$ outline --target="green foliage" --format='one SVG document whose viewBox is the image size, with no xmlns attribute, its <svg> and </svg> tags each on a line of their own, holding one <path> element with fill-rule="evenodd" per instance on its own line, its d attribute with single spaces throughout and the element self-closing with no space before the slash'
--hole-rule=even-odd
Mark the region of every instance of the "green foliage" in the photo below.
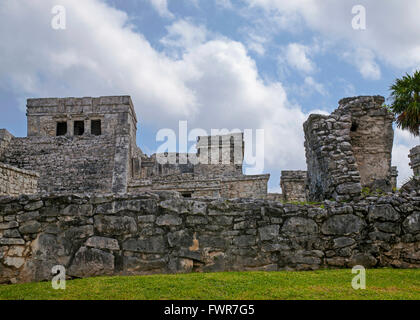
<svg viewBox="0 0 420 320">
<path fill-rule="evenodd" d="M 235 272 L 213 273 L 198 273 L 171 275 L 100 277 L 67 281 L 65 290 L 54 290 L 49 282 L 33 283 L 13 285 L 0 285 L 0 299 L 39 300 L 49 299 L 60 300 L 107 300 L 111 299 L 124 300 L 153 300 L 182 299 L 193 300 L 216 299 L 237 300 L 270 299 L 293 300 L 312 299 L 328 299 L 332 300 L 341 299 L 411 299 L 416 300 L 420 299 L 420 269 L 405 270 L 399 269 L 368 269 L 366 273 L 367 285 L 365 290 L 353 290 L 351 283 L 354 276 L 349 268 L 338 270 L 322 270 L 306 272 Z"/>
<path fill-rule="evenodd" d="M 420 123 L 420 71 L 415 71 L 411 77 L 408 73 L 400 79 L 396 79 L 394 83 L 390 88 L 391 92 L 391 96 L 390 96 L 392 103 L 389 107 L 391 111 L 395 113 L 397 116 L 396 122 L 399 128 L 407 130 L 416 136 L 420 135 L 419 129 Z"/>
<path fill-rule="evenodd" d="M 362 195 L 365 196 L 369 196 L 371 193 L 371 191 L 369 187 L 366 187 L 362 188 Z"/>
<path fill-rule="evenodd" d="M 385 194 L 385 192 L 381 189 L 378 188 L 375 190 L 374 191 L 372 190 L 368 187 L 363 187 L 362 190 L 362 196 L 366 197 L 371 196 L 380 196 Z"/>
</svg>

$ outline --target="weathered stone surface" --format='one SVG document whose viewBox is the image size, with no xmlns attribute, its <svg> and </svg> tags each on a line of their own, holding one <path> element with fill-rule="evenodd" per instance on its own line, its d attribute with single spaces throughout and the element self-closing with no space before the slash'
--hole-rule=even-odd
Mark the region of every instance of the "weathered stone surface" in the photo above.
<svg viewBox="0 0 420 320">
<path fill-rule="evenodd" d="M 168 267 L 171 272 L 178 273 L 188 273 L 192 271 L 193 267 L 193 260 L 189 259 L 181 258 L 174 258 L 169 261 Z"/>
<path fill-rule="evenodd" d="M 283 201 L 290 202 L 296 201 L 301 202 L 305 202 L 307 199 L 306 189 L 307 171 L 281 171 L 281 179 L 280 184 L 282 191 Z"/>
<path fill-rule="evenodd" d="M 268 240 L 272 240 L 279 236 L 279 225 L 272 225 L 268 226 L 262 227 L 258 229 L 260 237 L 260 240 L 264 241 Z"/>
<path fill-rule="evenodd" d="M 176 196 L 171 203 L 177 212 L 163 209 L 160 203 L 171 199 L 171 195 L 158 195 L 147 193 L 143 195 L 111 195 L 102 197 L 86 195 L 46 195 L 27 198 L 12 198 L 0 199 L 0 204 L 7 202 L 9 214 L 1 216 L 3 220 L 0 232 L 0 282 L 10 282 L 13 277 L 17 282 L 51 280 L 51 268 L 56 265 L 64 265 L 70 271 L 69 276 L 83 277 L 110 274 L 147 274 L 167 272 L 192 272 L 289 269 L 298 270 L 313 270 L 332 267 L 348 267 L 359 264 L 369 267 L 387 267 L 412 268 L 420 266 L 419 194 L 400 194 L 370 197 L 360 201 L 349 201 L 345 203 L 326 201 L 321 204 L 305 205 L 285 204 L 269 200 L 238 199 L 230 201 L 186 199 Z M 20 203 L 26 203 L 42 201 L 44 206 L 35 211 L 24 211 Z M 78 209 L 72 213 L 68 208 L 79 208 L 92 206 L 93 216 L 80 214 Z M 105 213 L 97 213 L 98 206 L 112 208 Z M 44 215 L 50 209 L 54 214 Z M 198 215 L 193 207 L 200 208 Z"/>
<path fill-rule="evenodd" d="M 156 216 L 152 215 L 148 215 L 144 216 L 138 216 L 137 219 L 140 223 L 152 223 L 156 220 Z"/>
<path fill-rule="evenodd" d="M 193 243 L 193 234 L 190 232 L 186 230 L 178 230 L 180 231 L 173 232 L 168 234 L 168 242 L 170 247 L 180 247 L 180 246 L 184 247 L 188 247 L 192 245 Z"/>
<path fill-rule="evenodd" d="M 119 250 L 120 248 L 117 240 L 110 238 L 108 238 L 96 236 L 92 237 L 87 240 L 85 245 L 88 247 L 91 247 L 99 249 Z"/>
<path fill-rule="evenodd" d="M 281 231 L 287 234 L 307 234 L 309 235 L 313 233 L 317 233 L 318 231 L 318 226 L 313 220 L 299 217 L 294 217 L 290 218 L 285 222 Z"/>
<path fill-rule="evenodd" d="M 415 212 L 406 218 L 403 223 L 403 227 L 409 232 L 413 233 L 417 233 L 420 232 L 420 212 Z"/>
<path fill-rule="evenodd" d="M 163 236 L 156 236 L 146 239 L 129 239 L 124 242 L 122 246 L 124 250 L 135 252 L 150 253 L 164 253 L 166 249 L 166 242 Z"/>
<path fill-rule="evenodd" d="M 0 223 L 0 230 L 10 229 L 12 228 L 16 228 L 20 225 L 15 221 L 10 221 L 12 222 L 4 223 Z"/>
<path fill-rule="evenodd" d="M 255 245 L 256 241 L 255 237 L 253 236 L 248 235 L 245 235 L 241 236 L 235 237 L 233 241 L 234 245 L 238 246 L 239 247 L 246 247 Z"/>
<path fill-rule="evenodd" d="M 19 228 L 19 232 L 22 234 L 31 234 L 39 232 L 41 228 L 41 224 L 39 222 L 35 221 L 30 221 L 23 223 Z"/>
<path fill-rule="evenodd" d="M 371 255 L 367 253 L 358 253 L 351 257 L 350 261 L 349 262 L 349 266 L 354 267 L 352 266 L 360 265 L 366 268 L 374 267 L 377 263 L 377 259 L 375 258 Z"/>
<path fill-rule="evenodd" d="M 166 259 L 146 260 L 137 257 L 133 257 L 129 256 L 123 258 L 123 265 L 124 273 L 133 274 L 139 274 L 153 272 L 154 270 L 159 271 L 166 270 L 168 263 Z"/>
<path fill-rule="evenodd" d="M 63 215 L 75 215 L 88 216 L 92 216 L 93 214 L 93 206 L 90 204 L 86 204 L 84 205 L 70 205 L 64 208 L 62 212 Z"/>
<path fill-rule="evenodd" d="M 336 249 L 345 247 L 353 245 L 356 241 L 354 239 L 346 237 L 342 237 L 334 239 L 334 248 Z"/>
<path fill-rule="evenodd" d="M 23 239 L 9 238 L 0 238 L 0 245 L 21 245 L 25 244 L 25 241 Z"/>
<path fill-rule="evenodd" d="M 160 226 L 174 226 L 181 225 L 182 223 L 182 218 L 178 217 L 178 216 L 166 214 L 166 215 L 161 216 L 157 217 L 156 224 Z"/>
<path fill-rule="evenodd" d="M 38 201 L 36 202 L 32 202 L 24 206 L 24 209 L 27 211 L 34 211 L 39 209 L 42 208 L 43 204 L 43 202 L 42 201 Z"/>
<path fill-rule="evenodd" d="M 358 217 L 354 215 L 337 215 L 328 219 L 322 226 L 322 233 L 329 235 L 345 235 L 360 232 L 365 225 L 365 223 Z"/>
<path fill-rule="evenodd" d="M 135 234 L 137 231 L 137 224 L 134 218 L 126 216 L 121 217 L 117 216 L 94 216 L 94 225 L 95 227 L 101 235 L 114 235 L 131 234 Z"/>
<path fill-rule="evenodd" d="M 101 250 L 93 248 L 81 247 L 75 255 L 75 257 L 68 271 L 69 275 L 77 277 L 85 277 L 101 275 L 112 275 L 114 271 L 114 256 L 111 254 Z"/>
<path fill-rule="evenodd" d="M 31 220 L 36 220 L 39 216 L 39 212 L 37 211 L 32 211 L 30 212 L 26 212 L 17 216 L 17 221 L 20 223 L 25 222 Z"/>
<path fill-rule="evenodd" d="M 38 181 L 39 175 L 33 171 L 25 170 L 12 166 L 5 164 L 0 162 L 0 196 L 8 195 L 13 196 L 18 196 L 22 194 L 35 194 L 38 190 Z M 0 129 L 0 154 L 1 154 L 2 145 L 4 142 L 4 135 L 2 138 L 2 133 L 1 131 L 5 130 Z M 0 208 L 0 215 L 1 213 L 1 206 Z M 10 139 L 13 137 L 11 135 Z"/>
<path fill-rule="evenodd" d="M 17 269 L 18 269 L 23 266 L 24 262 L 25 264 L 25 259 L 20 257 L 6 257 L 4 260 L 4 264 L 7 266 L 13 267 Z"/>
<path fill-rule="evenodd" d="M 3 237 L 10 238 L 21 238 L 21 235 L 19 231 L 17 230 L 19 229 L 6 229 L 8 230 L 4 230 L 3 235 Z"/>
<path fill-rule="evenodd" d="M 383 221 L 396 221 L 399 219 L 399 215 L 397 211 L 390 205 L 388 204 L 389 205 L 384 205 L 374 206 L 370 207 L 369 212 L 369 218 L 373 220 L 373 219 Z"/>
</svg>

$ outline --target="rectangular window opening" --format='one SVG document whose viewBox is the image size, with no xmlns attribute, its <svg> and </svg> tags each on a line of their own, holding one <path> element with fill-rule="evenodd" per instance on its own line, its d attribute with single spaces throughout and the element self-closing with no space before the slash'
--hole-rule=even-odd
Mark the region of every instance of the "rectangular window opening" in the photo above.
<svg viewBox="0 0 420 320">
<path fill-rule="evenodd" d="M 192 198 L 192 192 L 183 192 L 181 193 L 184 198 Z"/>
<path fill-rule="evenodd" d="M 56 136 L 63 136 L 67 134 L 67 122 L 58 122 L 56 128 Z"/>
<path fill-rule="evenodd" d="M 91 134 L 93 135 L 97 135 L 97 136 L 101 135 L 101 120 L 92 120 L 91 123 Z"/>
<path fill-rule="evenodd" d="M 74 121 L 74 135 L 76 136 L 80 136 L 84 134 L 84 121 Z"/>
</svg>

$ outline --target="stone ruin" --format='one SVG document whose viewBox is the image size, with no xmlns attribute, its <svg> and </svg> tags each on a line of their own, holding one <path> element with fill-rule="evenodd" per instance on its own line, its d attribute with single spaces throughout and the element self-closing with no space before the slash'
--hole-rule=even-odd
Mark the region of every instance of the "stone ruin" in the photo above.
<svg viewBox="0 0 420 320">
<path fill-rule="evenodd" d="M 308 201 L 322 201 L 326 199 L 333 199 L 339 201 L 345 201 L 359 197 L 363 189 L 371 191 L 391 192 L 396 186 L 396 179 L 397 173 L 396 168 L 391 168 L 391 158 L 393 142 L 393 131 L 392 124 L 395 116 L 382 106 L 385 98 L 378 96 L 364 96 L 342 99 L 339 103 L 339 107 L 330 115 L 320 115 L 312 114 L 304 124 L 306 158 L 307 162 L 307 176 L 305 180 L 301 178 L 301 183 L 306 183 L 306 189 L 302 187 L 294 189 L 301 190 L 300 198 L 307 196 Z"/>
<path fill-rule="evenodd" d="M 368 267 L 420 268 L 420 185 L 417 178 L 403 192 L 363 194 L 362 189 L 390 191 L 396 186 L 397 169 L 390 166 L 393 135 L 391 114 L 381 106 L 383 97 L 357 97 L 340 100 L 338 109 L 330 115 L 311 115 L 304 125 L 308 171 L 283 171 L 281 180 L 282 194 L 266 194 L 269 175 L 247 176 L 242 174 L 243 136 L 239 134 L 198 138 L 197 154 L 158 154 L 147 156 L 136 145 L 136 117 L 130 97 L 103 97 L 99 98 L 28 99 L 28 137 L 16 138 L 5 130 L 0 130 L 0 196 L 0 217 L 0 283 L 52 280 L 52 266 L 65 266 L 67 278 L 78 278 L 103 275 L 136 275 L 164 273 L 258 270 L 311 270 L 361 265 Z M 419 174 L 420 147 L 416 147 L 409 153 L 414 174 Z M 174 158 L 175 162 L 163 163 L 160 158 Z M 233 155 L 228 162 L 222 160 Z"/>
<path fill-rule="evenodd" d="M 172 153 L 145 155 L 136 143 L 137 119 L 130 96 L 112 96 L 96 98 L 64 98 L 28 99 L 27 108 L 28 136 L 24 138 L 13 137 L 6 129 L 0 129 L 0 153 L 1 181 L 0 194 L 7 195 L 29 194 L 39 192 L 92 192 L 135 193 L 147 191 L 178 191 L 185 197 L 215 197 L 228 198 L 245 197 L 290 202 L 321 201 L 325 199 L 346 200 L 357 198 L 362 190 L 388 192 L 397 190 L 397 167 L 391 167 L 391 157 L 393 141 L 393 115 L 383 107 L 384 98 L 379 96 L 366 96 L 342 99 L 337 109 L 330 115 L 311 115 L 304 124 L 307 171 L 282 171 L 281 182 L 282 194 L 267 194 L 267 185 L 270 175 L 243 175 L 242 168 L 244 149 L 243 133 L 239 133 L 197 138 L 197 154 Z M 419 175 L 420 151 L 418 146 L 409 153 L 415 175 Z"/>
<path fill-rule="evenodd" d="M 137 117 L 130 97 L 125 96 L 93 98 L 66 98 L 28 99 L 27 106 L 28 135 L 24 138 L 15 137 L 3 129 L 0 133 L 0 164 L 8 174 L 2 174 L 6 187 L 0 188 L 0 194 L 18 194 L 42 192 L 61 192 L 132 193 L 156 190 L 178 191 L 186 197 L 263 197 L 267 195 L 268 174 L 248 176 L 242 174 L 244 146 L 242 133 L 208 137 L 199 137 L 197 145 L 198 154 L 185 154 L 145 155 L 136 143 Z M 31 184 L 32 190 L 15 178 L 17 172 L 21 173 L 22 180 L 33 178 Z M 166 164 L 158 159 L 175 157 L 175 161 Z M 191 157 L 199 161 L 191 162 Z"/>
<path fill-rule="evenodd" d="M 420 176 L 420 146 L 417 146 L 410 150 L 409 159 L 410 157 L 410 165 L 413 171 L 415 177 L 416 176 Z"/>
<path fill-rule="evenodd" d="M 281 171 L 281 179 L 280 184 L 282 191 L 283 201 L 288 202 L 306 202 L 308 197 L 306 193 L 307 175 L 307 171 Z"/>
</svg>

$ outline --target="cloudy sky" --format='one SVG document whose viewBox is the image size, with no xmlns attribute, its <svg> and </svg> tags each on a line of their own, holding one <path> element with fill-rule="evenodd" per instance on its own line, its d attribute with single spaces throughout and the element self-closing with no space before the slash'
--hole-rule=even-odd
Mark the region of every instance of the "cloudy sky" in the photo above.
<svg viewBox="0 0 420 320">
<path fill-rule="evenodd" d="M 389 87 L 395 78 L 420 67 L 420 0 L 295 0 L 291 1 L 279 0 L 0 0 L 0 128 L 6 128 L 17 136 L 26 136 L 25 100 L 30 97 L 45 97 L 131 95 L 139 118 L 138 144 L 148 155 L 157 149 L 156 134 L 162 128 L 177 128 L 180 120 L 188 120 L 188 129 L 265 129 L 265 172 L 272 174 L 269 185 L 271 191 L 279 191 L 280 170 L 306 169 L 302 125 L 310 113 L 331 112 L 336 108 L 339 99 L 350 96 L 379 94 L 389 98 Z M 418 141 L 405 132 L 396 130 L 392 164 L 398 166 L 401 182 L 410 176 L 407 153 Z M 66 10 L 66 29 L 52 29 L 52 7 L 62 5 Z M 354 5 L 362 5 L 366 10 L 366 30 L 355 30 L 352 26 Z"/>
</svg>

